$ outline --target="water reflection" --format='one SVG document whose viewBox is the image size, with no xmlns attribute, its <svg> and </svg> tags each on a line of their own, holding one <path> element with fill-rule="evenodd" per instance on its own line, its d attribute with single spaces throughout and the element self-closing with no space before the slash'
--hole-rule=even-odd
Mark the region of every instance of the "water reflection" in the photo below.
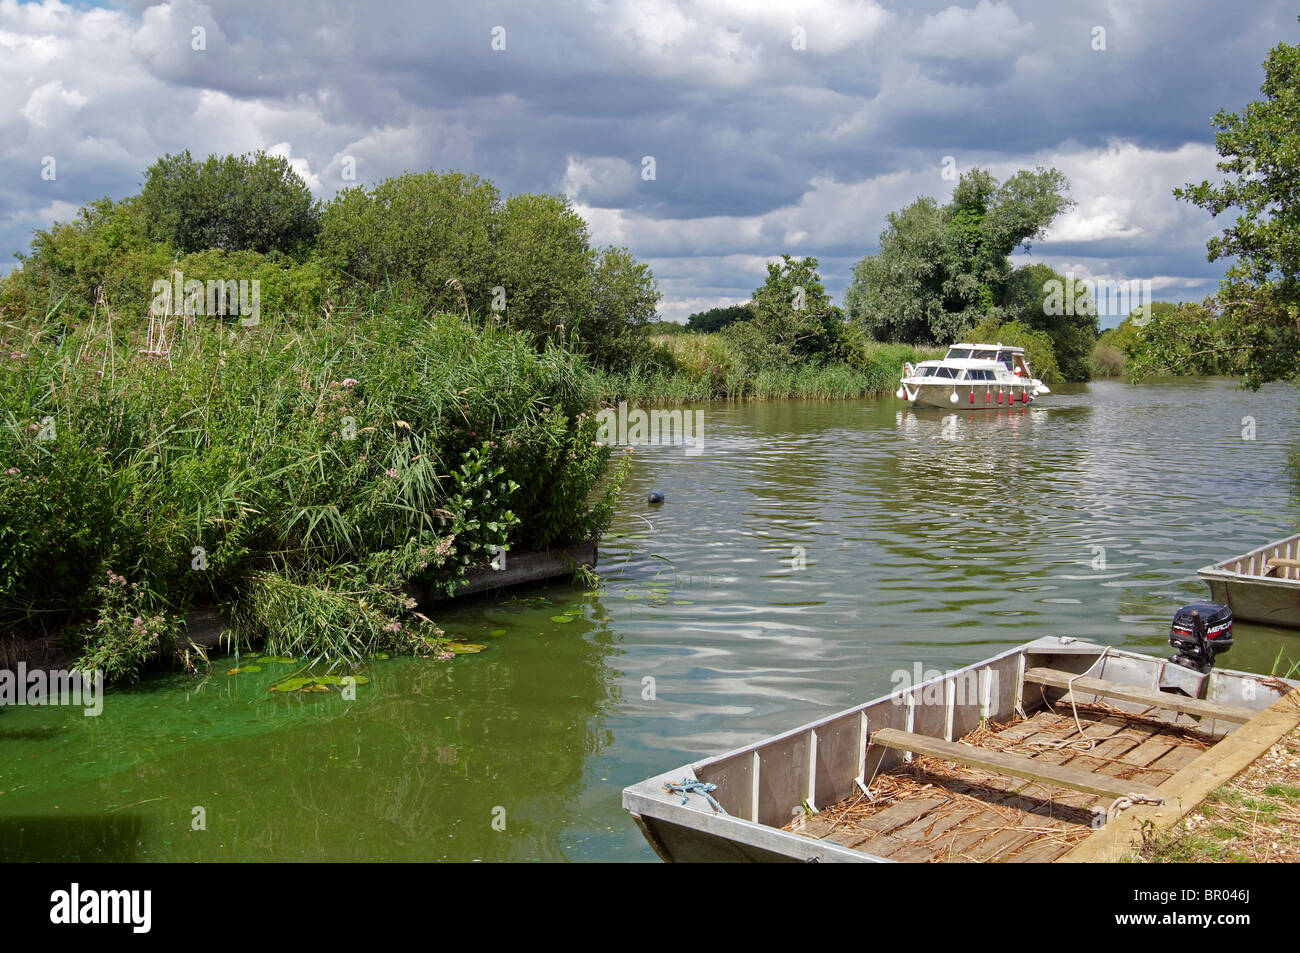
<svg viewBox="0 0 1300 953">
<path fill-rule="evenodd" d="M 1069 634 L 1108 644 L 1162 652 L 1173 609 L 1206 593 L 1195 569 L 1292 531 L 1297 510 L 1284 465 L 1300 438 L 1300 396 L 1287 387 L 1245 393 L 1230 381 L 1063 387 L 1040 403 L 1008 410 L 915 411 L 894 400 L 709 405 L 703 452 L 696 457 L 670 446 L 639 449 L 622 509 L 601 548 L 602 587 L 597 595 L 566 584 L 448 607 L 437 620 L 453 635 L 488 645 L 487 652 L 448 664 L 405 659 L 376 662 L 355 704 L 330 696 L 271 697 L 265 687 L 277 674 L 154 679 L 138 690 L 112 693 L 99 720 L 41 708 L 0 711 L 0 844 L 14 857 L 186 859 L 654 859 L 618 804 L 620 787 L 677 764 L 758 739 L 888 690 L 894 670 L 957 666 L 1042 635 Z M 1242 625 L 1227 665 L 1268 671 L 1277 655 L 1300 659 L 1296 633 Z M 191 811 L 206 806 L 208 831 L 191 830 Z M 1242 440 L 1241 419 L 1257 420 L 1256 440 Z M 664 506 L 644 505 L 651 489 L 665 493 Z M 504 808 L 505 830 L 493 829 L 494 808 Z"/>
</svg>

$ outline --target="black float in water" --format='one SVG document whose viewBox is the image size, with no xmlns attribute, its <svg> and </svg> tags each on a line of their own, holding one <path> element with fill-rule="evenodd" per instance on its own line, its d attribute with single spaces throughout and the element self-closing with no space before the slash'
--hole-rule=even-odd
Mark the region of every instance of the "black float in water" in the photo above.
<svg viewBox="0 0 1300 953">
<path fill-rule="evenodd" d="M 648 496 L 648 503 L 653 505 L 662 504 L 664 501 L 664 497 L 662 493 L 658 491 L 651 491 Z"/>
</svg>

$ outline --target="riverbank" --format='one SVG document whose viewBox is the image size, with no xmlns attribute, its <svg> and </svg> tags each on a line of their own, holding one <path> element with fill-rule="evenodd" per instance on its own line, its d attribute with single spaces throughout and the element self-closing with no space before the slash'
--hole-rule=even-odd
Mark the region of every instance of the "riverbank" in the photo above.
<svg viewBox="0 0 1300 953">
<path fill-rule="evenodd" d="M 443 655 L 446 640 L 405 591 L 412 581 L 431 594 L 455 592 L 470 571 L 504 548 L 546 549 L 595 539 L 608 519 L 619 481 L 606 479 L 612 450 L 596 441 L 596 390 L 584 359 L 559 347 L 538 353 L 522 333 L 395 305 L 304 326 L 270 319 L 254 326 L 220 322 L 136 325 L 100 313 L 82 326 L 50 322 L 4 326 L 0 394 L 8 418 L 0 433 L 0 607 L 0 639 L 50 639 L 80 650 L 80 665 L 103 670 L 110 679 L 134 677 L 151 659 L 185 656 L 184 616 L 198 606 L 229 611 L 238 641 L 262 643 L 271 654 L 354 664 L 382 650 Z"/>
<path fill-rule="evenodd" d="M 898 385 L 904 363 L 943 357 L 947 348 L 918 348 L 907 345 L 862 342 L 837 359 L 821 361 L 807 360 L 784 367 L 755 368 L 723 333 L 685 333 L 652 336 L 650 343 L 656 353 L 653 359 L 626 371 L 594 371 L 599 396 L 607 403 L 672 404 L 721 399 L 777 400 L 782 399 L 831 400 L 878 396 L 894 392 Z"/>
<path fill-rule="evenodd" d="M 1228 783 L 1217 788 L 1197 807 L 1170 829 L 1147 839 L 1125 860 L 1141 863 L 1273 862 L 1300 863 L 1300 728 L 1280 740 Z"/>
</svg>

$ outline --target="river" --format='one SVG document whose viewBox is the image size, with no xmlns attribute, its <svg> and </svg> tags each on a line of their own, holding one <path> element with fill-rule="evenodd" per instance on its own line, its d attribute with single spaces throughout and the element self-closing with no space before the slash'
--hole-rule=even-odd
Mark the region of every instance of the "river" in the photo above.
<svg viewBox="0 0 1300 953">
<path fill-rule="evenodd" d="M 1196 569 L 1294 531 L 1300 512 L 1286 459 L 1300 443 L 1300 392 L 1277 384 L 1253 394 L 1223 380 L 1176 380 L 1135 387 L 1114 381 L 1065 388 L 1027 408 L 913 412 L 898 400 L 706 404 L 701 453 L 668 446 L 639 448 L 622 506 L 601 548 L 599 592 L 566 583 L 465 602 L 437 616 L 448 633 L 487 645 L 485 652 L 447 662 L 399 658 L 373 662 L 352 701 L 338 694 L 275 696 L 266 687 L 293 669 L 271 662 L 256 673 L 228 675 L 234 660 L 216 660 L 210 678 L 159 675 L 108 695 L 99 718 L 70 709 L 22 707 L 0 711 L 0 856 L 10 860 L 655 860 L 620 804 L 621 787 L 689 760 L 723 751 L 889 691 L 902 671 L 949 669 L 1039 636 L 1064 634 L 1164 654 L 1169 620 L 1178 605 L 1208 596 Z M 1270 672 L 1276 659 L 1300 660 L 1300 633 L 1240 624 L 1225 666 Z M 665 494 L 663 506 L 645 504 L 651 489 Z"/>
</svg>

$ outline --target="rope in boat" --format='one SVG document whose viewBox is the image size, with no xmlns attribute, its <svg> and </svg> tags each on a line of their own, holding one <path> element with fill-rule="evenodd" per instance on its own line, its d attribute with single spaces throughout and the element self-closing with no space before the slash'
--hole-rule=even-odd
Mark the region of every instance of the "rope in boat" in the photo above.
<svg viewBox="0 0 1300 953">
<path fill-rule="evenodd" d="M 1080 738 L 1066 740 L 1061 742 L 1036 745 L 1055 749 L 1072 748 L 1078 750 L 1091 751 L 1099 742 L 1125 736 L 1121 733 L 1104 738 L 1094 738 L 1087 736 L 1083 729 L 1078 713 L 1073 687 L 1075 681 L 1087 675 L 1108 656 L 1111 647 L 1105 647 L 1103 651 L 1086 670 L 1071 677 L 1067 684 L 1067 694 L 1070 699 L 1074 721 Z M 1151 797 L 1134 792 L 1130 792 L 1114 800 L 1106 811 L 1107 819 L 1115 818 L 1122 811 L 1140 803 L 1162 805 L 1166 800 L 1161 796 Z M 1143 740 L 1134 735 L 1127 735 L 1139 741 Z M 1086 743 L 1086 747 L 1078 748 L 1079 743 Z"/>
<path fill-rule="evenodd" d="M 725 810 L 712 795 L 713 791 L 717 790 L 717 784 L 702 782 L 694 779 L 686 778 L 679 782 L 667 782 L 663 788 L 671 793 L 682 793 L 682 805 L 686 805 L 688 801 L 688 794 L 699 794 L 706 798 L 716 811 L 724 815 L 728 815 Z"/>
</svg>

